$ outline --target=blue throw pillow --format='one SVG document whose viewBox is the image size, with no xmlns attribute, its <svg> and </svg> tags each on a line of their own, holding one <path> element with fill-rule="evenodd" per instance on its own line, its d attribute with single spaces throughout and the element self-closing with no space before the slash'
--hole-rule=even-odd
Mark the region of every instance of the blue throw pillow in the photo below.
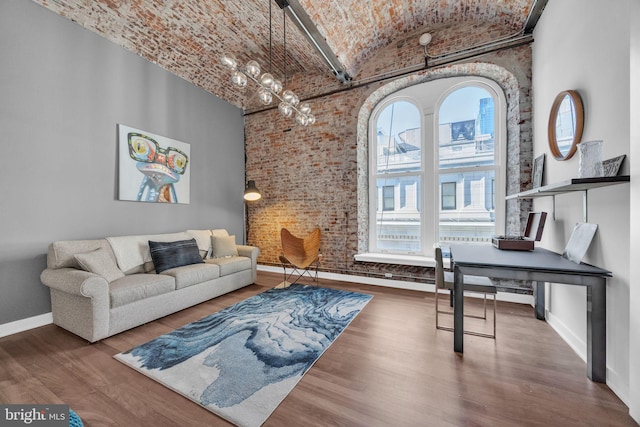
<svg viewBox="0 0 640 427">
<path fill-rule="evenodd" d="M 195 238 L 194 239 L 170 242 L 161 242 L 149 241 L 149 247 L 154 266 L 157 273 L 173 268 L 181 266 L 199 263 L 204 263 L 199 251 Z"/>
</svg>

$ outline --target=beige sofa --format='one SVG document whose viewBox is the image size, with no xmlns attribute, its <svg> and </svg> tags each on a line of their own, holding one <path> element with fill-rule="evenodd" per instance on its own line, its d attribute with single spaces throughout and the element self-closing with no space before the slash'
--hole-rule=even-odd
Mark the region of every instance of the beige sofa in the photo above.
<svg viewBox="0 0 640 427">
<path fill-rule="evenodd" d="M 92 240 L 56 241 L 49 246 L 46 269 L 41 274 L 42 283 L 50 288 L 53 323 L 89 341 L 94 342 L 251 284 L 256 280 L 258 248 L 244 245 L 235 245 L 233 238 L 224 230 L 189 230 L 185 232 L 156 235 L 123 236 Z M 199 253 L 205 262 L 180 266 L 156 273 L 150 251 L 148 241 L 171 242 L 195 239 Z M 216 247 L 223 255 L 216 254 Z"/>
</svg>

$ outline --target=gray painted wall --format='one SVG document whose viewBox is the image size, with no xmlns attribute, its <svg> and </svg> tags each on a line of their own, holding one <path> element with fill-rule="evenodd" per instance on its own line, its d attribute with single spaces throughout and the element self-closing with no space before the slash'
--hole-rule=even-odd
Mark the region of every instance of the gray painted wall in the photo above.
<svg viewBox="0 0 640 427">
<path fill-rule="evenodd" d="M 163 233 L 195 228 L 225 228 L 242 240 L 243 226 L 244 154 L 244 123 L 241 110 L 60 16 L 30 1 L 20 0 L 1 0 L 0 10 L 0 324 L 50 312 L 49 290 L 40 283 L 39 275 L 46 266 L 46 249 L 53 240 L 97 238 L 117 235 Z M 186 206 L 117 201 L 117 127 L 120 123 L 191 144 L 191 203 Z"/>
</svg>

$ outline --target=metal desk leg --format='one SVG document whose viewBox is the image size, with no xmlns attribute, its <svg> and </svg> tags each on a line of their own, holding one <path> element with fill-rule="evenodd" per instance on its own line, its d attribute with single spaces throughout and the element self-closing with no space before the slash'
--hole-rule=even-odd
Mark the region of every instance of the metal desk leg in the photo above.
<svg viewBox="0 0 640 427">
<path fill-rule="evenodd" d="M 587 286 L 587 374 L 588 378 L 595 382 L 606 383 L 606 279 L 602 278 L 600 283 L 595 285 Z"/>
<path fill-rule="evenodd" d="M 463 275 L 460 270 L 456 265 L 454 268 L 454 351 L 461 353 L 463 352 L 464 320 L 464 306 L 463 308 L 464 302 Z"/>
<path fill-rule="evenodd" d="M 535 315 L 538 320 L 545 320 L 545 282 L 534 281 L 533 284 L 534 289 L 535 309 Z"/>
</svg>

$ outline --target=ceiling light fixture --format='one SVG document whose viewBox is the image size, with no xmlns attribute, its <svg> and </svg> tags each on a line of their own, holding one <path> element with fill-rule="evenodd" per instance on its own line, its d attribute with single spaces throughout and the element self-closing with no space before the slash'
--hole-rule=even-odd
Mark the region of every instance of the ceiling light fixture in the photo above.
<svg viewBox="0 0 640 427">
<path fill-rule="evenodd" d="M 284 66 L 284 84 L 279 80 L 275 79 L 271 72 L 271 64 L 272 48 L 271 37 L 272 31 L 271 8 L 271 0 L 269 0 L 269 72 L 261 73 L 260 65 L 256 61 L 251 60 L 243 67 L 239 66 L 237 59 L 233 54 L 227 53 L 221 57 L 221 63 L 225 66 L 232 70 L 231 81 L 233 85 L 239 88 L 246 88 L 249 79 L 259 86 L 257 93 L 258 98 L 263 105 L 270 105 L 274 97 L 279 100 L 278 110 L 283 117 L 291 117 L 295 114 L 295 120 L 298 124 L 306 126 L 314 124 L 316 120 L 315 116 L 311 112 L 311 106 L 307 103 L 301 103 L 297 95 L 292 90 L 283 90 L 286 80 L 286 60 L 287 56 L 286 45 L 286 18 L 283 10 Z"/>
<path fill-rule="evenodd" d="M 420 36 L 419 40 L 419 44 L 424 48 L 425 67 L 429 66 L 428 65 L 428 57 L 427 48 L 430 43 L 432 40 L 432 35 L 429 33 L 424 33 Z"/>
<path fill-rule="evenodd" d="M 420 45 L 426 47 L 430 43 L 432 39 L 432 35 L 429 33 L 424 33 L 420 36 L 419 41 L 419 43 Z"/>
</svg>

